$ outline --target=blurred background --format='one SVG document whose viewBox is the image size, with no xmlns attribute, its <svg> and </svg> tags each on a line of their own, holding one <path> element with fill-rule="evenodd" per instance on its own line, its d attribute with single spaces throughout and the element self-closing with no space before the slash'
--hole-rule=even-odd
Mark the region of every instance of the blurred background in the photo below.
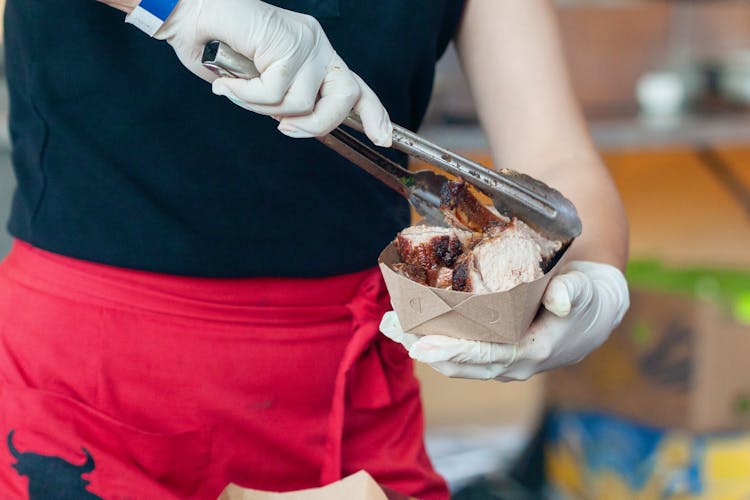
<svg viewBox="0 0 750 500">
<path fill-rule="evenodd" d="M 632 499 L 750 498 L 750 421 L 750 197 L 750 2 L 724 0 L 696 1 L 557 0 L 557 6 L 572 79 L 595 140 L 624 197 L 632 231 L 629 276 L 633 305 L 623 325 L 602 348 L 579 365 L 521 383 L 504 384 L 451 380 L 418 366 L 424 389 L 430 452 L 439 470 L 448 478 L 456 498 L 581 498 Z M 449 52 L 440 64 L 428 119 L 422 131 L 430 139 L 489 163 L 490 157 L 454 52 Z M 0 128 L 0 220 L 6 221 L 13 188 L 6 127 Z M 7 105 L 4 88 L 0 92 L 0 119 L 5 120 Z M 0 232 L 0 256 L 9 250 L 9 237 Z"/>
<path fill-rule="evenodd" d="M 433 456 L 461 498 L 666 499 L 750 499 L 750 402 L 750 298 L 750 1 L 557 1 L 563 40 L 574 86 L 594 138 L 623 195 L 631 227 L 631 261 L 628 269 L 632 306 L 623 324 L 605 345 L 579 365 L 521 383 L 501 384 L 448 380 L 420 366 Z M 450 53 L 442 60 L 427 126 L 422 131 L 442 143 L 491 161 L 455 54 Z"/>
</svg>

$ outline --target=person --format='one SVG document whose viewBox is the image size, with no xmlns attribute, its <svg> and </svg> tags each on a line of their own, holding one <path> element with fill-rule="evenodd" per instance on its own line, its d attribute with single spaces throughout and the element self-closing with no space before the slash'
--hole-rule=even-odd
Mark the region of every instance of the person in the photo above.
<svg viewBox="0 0 750 500">
<path fill-rule="evenodd" d="M 389 301 L 375 262 L 379 252 L 409 221 L 409 207 L 394 192 L 310 138 L 328 133 L 352 111 L 359 113 L 370 141 L 388 147 L 392 121 L 416 130 L 428 104 L 436 61 L 455 38 L 497 162 L 534 175 L 566 193 L 578 206 L 586 231 L 570 250 L 573 264 L 550 284 L 545 306 L 564 317 L 534 333 L 549 359 L 572 361 L 603 340 L 626 306 L 626 287 L 617 268 L 625 264 L 627 229 L 617 192 L 592 147 L 566 79 L 549 1 L 457 0 L 358 2 L 335 0 L 71 0 L 64 2 L 7 0 L 5 42 L 13 165 L 18 180 L 8 227 L 16 241 L 0 269 L 0 421 L 8 459 L 0 469 L 0 492 L 7 498 L 215 498 L 229 482 L 264 490 L 290 491 L 325 484 L 364 468 L 383 486 L 424 500 L 448 499 L 447 485 L 434 471 L 425 452 L 419 391 L 406 350 L 377 331 Z M 199 65 L 203 44 L 219 38 L 253 60 L 262 76 L 248 81 L 216 77 Z M 458 344 L 452 357 L 434 361 L 452 375 L 475 376 L 463 369 L 487 371 L 504 362 L 504 346 Z M 436 337 L 410 344 L 411 354 L 444 352 Z M 513 366 L 524 363 L 530 373 L 550 366 L 519 349 Z M 411 337 L 395 328 L 388 333 L 408 345 Z M 389 149 L 384 152 L 403 165 L 407 158 Z M 569 344 L 545 339 L 565 334 Z"/>
<path fill-rule="evenodd" d="M 479 116 L 497 163 L 531 175 L 558 189 L 575 203 L 583 224 L 583 232 L 567 252 L 567 262 L 550 282 L 542 299 L 543 308 L 518 345 L 477 342 L 439 335 L 417 336 L 403 331 L 394 312 L 385 314 L 380 327 L 383 333 L 406 347 L 411 357 L 450 377 L 504 381 L 525 380 L 538 373 L 578 362 L 602 344 L 621 321 L 629 306 L 628 286 L 622 272 L 627 261 L 628 227 L 621 200 L 611 179 L 597 155 L 575 102 L 566 72 L 550 3 L 543 1 L 517 3 L 505 1 L 491 2 L 469 1 L 457 39 L 458 51 L 475 99 Z"/>
</svg>

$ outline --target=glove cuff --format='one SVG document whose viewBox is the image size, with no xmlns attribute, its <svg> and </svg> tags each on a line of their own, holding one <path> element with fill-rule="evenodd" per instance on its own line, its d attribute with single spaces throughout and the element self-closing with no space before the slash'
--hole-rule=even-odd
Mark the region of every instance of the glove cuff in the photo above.
<svg viewBox="0 0 750 500">
<path fill-rule="evenodd" d="M 156 34 L 177 6 L 179 0 L 141 0 L 140 4 L 125 18 L 126 23 L 132 24 L 140 29 L 152 37 Z"/>
</svg>

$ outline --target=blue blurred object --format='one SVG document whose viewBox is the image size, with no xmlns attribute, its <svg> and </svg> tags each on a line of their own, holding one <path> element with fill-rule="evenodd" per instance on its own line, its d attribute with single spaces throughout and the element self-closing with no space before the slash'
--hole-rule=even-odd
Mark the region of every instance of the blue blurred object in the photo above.
<svg viewBox="0 0 750 500">
<path fill-rule="evenodd" d="M 547 422 L 544 447 L 549 496 L 556 499 L 605 499 L 609 500 L 630 499 L 750 499 L 750 432 L 699 434 L 650 427 L 602 413 L 584 412 L 560 412 L 551 414 Z"/>
</svg>

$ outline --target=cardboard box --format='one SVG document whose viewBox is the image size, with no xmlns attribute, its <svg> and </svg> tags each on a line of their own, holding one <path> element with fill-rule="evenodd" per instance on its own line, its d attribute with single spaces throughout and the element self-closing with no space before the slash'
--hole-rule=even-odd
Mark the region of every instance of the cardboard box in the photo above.
<svg viewBox="0 0 750 500">
<path fill-rule="evenodd" d="M 546 274 L 533 282 L 523 283 L 505 292 L 477 294 L 435 288 L 422 285 L 394 271 L 391 266 L 400 261 L 395 245 L 391 244 L 381 253 L 378 262 L 390 295 L 392 304 L 404 330 L 416 334 L 434 334 L 483 341 L 514 344 L 524 335 L 538 311 L 543 294 L 549 281 L 559 269 L 563 258 Z"/>
<path fill-rule="evenodd" d="M 570 409 L 598 409 L 653 425 L 700 431 L 748 427 L 747 409 L 750 405 L 750 365 L 746 356 L 750 349 L 750 328 L 741 322 L 750 323 L 750 226 L 739 191 L 750 189 L 750 174 L 746 168 L 750 159 L 750 148 L 723 146 L 717 152 L 726 161 L 730 177 L 720 175 L 702 161 L 696 151 L 686 148 L 664 151 L 612 152 L 604 156 L 622 193 L 631 227 L 631 262 L 628 273 L 631 284 L 631 308 L 622 325 L 605 344 L 577 366 L 550 372 L 546 380 L 548 401 Z M 675 272 L 669 280 L 663 280 L 664 272 Z M 646 259 L 659 264 L 643 266 Z"/>
<path fill-rule="evenodd" d="M 556 408 L 603 411 L 657 427 L 703 431 L 750 428 L 750 326 L 738 323 L 727 310 L 710 301 L 664 293 L 635 290 L 631 292 L 631 308 L 623 323 L 603 346 L 577 365 L 552 372 L 547 377 L 548 399 Z"/>
<path fill-rule="evenodd" d="M 684 432 L 654 429 L 637 425 L 631 422 L 605 415 L 586 413 L 562 413 L 552 417 L 547 426 L 547 439 L 544 452 L 550 497 L 560 500 L 602 499 L 613 500 L 652 499 L 671 500 L 750 499 L 750 432 L 703 436 L 695 436 Z"/>
</svg>

